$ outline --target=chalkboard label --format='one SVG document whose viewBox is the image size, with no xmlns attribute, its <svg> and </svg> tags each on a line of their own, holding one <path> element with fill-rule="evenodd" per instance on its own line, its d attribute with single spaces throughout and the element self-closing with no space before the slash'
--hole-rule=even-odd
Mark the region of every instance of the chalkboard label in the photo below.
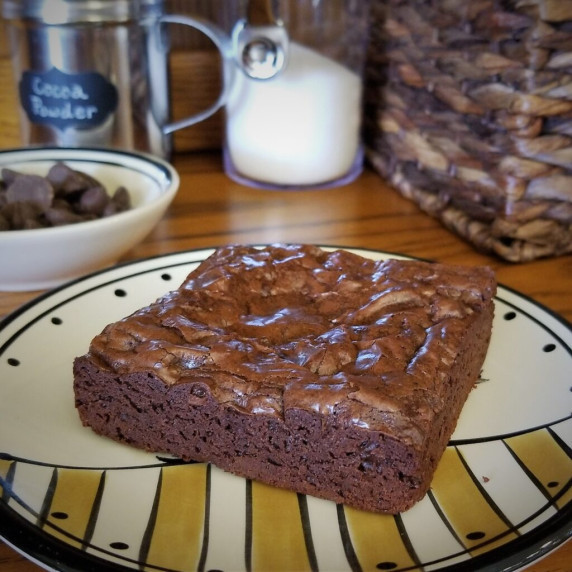
<svg viewBox="0 0 572 572">
<path fill-rule="evenodd" d="M 118 97 L 116 87 L 101 75 L 95 72 L 68 74 L 54 67 L 46 72 L 25 71 L 22 76 L 19 87 L 20 99 L 22 105 L 32 123 L 51 125 L 61 130 L 69 128 L 89 129 L 102 124 L 117 107 Z"/>
</svg>

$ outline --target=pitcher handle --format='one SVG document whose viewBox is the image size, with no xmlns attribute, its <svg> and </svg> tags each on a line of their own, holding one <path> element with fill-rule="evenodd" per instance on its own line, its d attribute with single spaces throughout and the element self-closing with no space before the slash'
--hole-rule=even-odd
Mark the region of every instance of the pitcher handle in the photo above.
<svg viewBox="0 0 572 572">
<path fill-rule="evenodd" d="M 198 113 L 188 117 L 168 123 L 162 129 L 164 134 L 169 134 L 180 129 L 193 125 L 202 121 L 211 116 L 226 104 L 228 96 L 233 79 L 235 67 L 233 61 L 233 53 L 232 42 L 222 29 L 211 23 L 196 18 L 192 18 L 180 15 L 164 15 L 159 18 L 159 24 L 164 23 L 172 23 L 186 25 L 196 29 L 208 37 L 214 44 L 220 52 L 221 58 L 222 89 L 216 101 L 208 108 Z"/>
</svg>

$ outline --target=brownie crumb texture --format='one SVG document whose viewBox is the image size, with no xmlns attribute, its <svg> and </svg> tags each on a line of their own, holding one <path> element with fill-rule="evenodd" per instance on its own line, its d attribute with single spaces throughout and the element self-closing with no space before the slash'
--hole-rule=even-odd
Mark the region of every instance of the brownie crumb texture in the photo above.
<svg viewBox="0 0 572 572">
<path fill-rule="evenodd" d="M 107 327 L 93 339 L 88 352 L 74 361 L 75 402 L 82 422 L 101 435 L 150 451 L 172 454 L 189 461 L 209 462 L 238 475 L 367 510 L 394 513 L 408 509 L 425 495 L 467 397 L 479 376 L 490 339 L 496 283 L 492 271 L 485 267 L 471 268 L 408 260 L 374 261 L 344 250 L 326 251 L 312 245 L 274 245 L 261 248 L 238 245 L 221 247 L 189 274 L 183 284 L 151 305 Z"/>
</svg>

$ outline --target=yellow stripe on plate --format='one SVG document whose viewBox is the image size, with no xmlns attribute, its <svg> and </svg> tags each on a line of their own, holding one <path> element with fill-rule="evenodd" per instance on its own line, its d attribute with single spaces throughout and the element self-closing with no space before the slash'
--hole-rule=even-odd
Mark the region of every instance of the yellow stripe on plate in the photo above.
<svg viewBox="0 0 572 572">
<path fill-rule="evenodd" d="M 176 570 L 195 570 L 200 559 L 204 538 L 207 484 L 207 464 L 191 464 L 166 467 L 161 470 L 161 486 L 154 526 L 146 561 L 148 565 Z"/>
<path fill-rule="evenodd" d="M 509 528 L 508 524 L 503 521 L 478 488 L 463 464 L 455 448 L 449 447 L 445 452 L 438 466 L 432 482 L 431 489 L 435 498 L 440 506 L 448 521 L 455 531 L 462 543 L 474 554 L 489 551 L 493 548 L 513 540 L 517 535 L 513 532 L 508 532 Z M 486 543 L 483 547 L 477 548 L 481 543 Z"/>
<path fill-rule="evenodd" d="M 373 571 L 383 569 L 401 569 L 416 568 L 416 564 L 411 557 L 402 540 L 394 517 L 390 515 L 384 515 L 366 512 L 344 506 L 345 517 L 353 548 L 362 570 L 367 571 Z"/>
<path fill-rule="evenodd" d="M 523 465 L 529 470 L 540 483 L 548 495 L 553 499 L 568 484 L 572 475 L 572 461 L 546 429 L 536 431 L 505 439 L 505 442 L 518 458 Z M 572 500 L 572 490 L 571 488 L 556 501 L 556 505 L 561 509 Z"/>
<path fill-rule="evenodd" d="M 13 461 L 1 460 L 0 461 L 0 476 L 5 480 L 7 476 L 13 463 Z M 4 488 L 3 488 L 0 483 L 0 495 L 4 495 Z"/>
<path fill-rule="evenodd" d="M 298 572 L 311 569 L 306 548 L 297 493 L 269 486 L 259 482 L 252 481 L 252 541 L 251 552 L 252 570 L 268 572 L 275 571 L 283 571 Z"/>
<path fill-rule="evenodd" d="M 75 547 L 80 548 L 85 537 L 103 475 L 103 471 L 95 470 L 72 469 L 58 468 L 56 473 L 57 479 L 55 489 L 52 496 L 50 505 L 43 528 L 48 533 Z"/>
</svg>

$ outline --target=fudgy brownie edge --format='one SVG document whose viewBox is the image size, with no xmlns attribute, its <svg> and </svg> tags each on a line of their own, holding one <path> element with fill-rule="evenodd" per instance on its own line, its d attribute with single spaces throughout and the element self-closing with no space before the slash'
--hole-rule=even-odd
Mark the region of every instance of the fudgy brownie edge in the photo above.
<svg viewBox="0 0 572 572">
<path fill-rule="evenodd" d="M 260 387 L 264 388 L 264 379 L 258 379 L 250 401 L 229 400 L 227 392 L 217 393 L 218 377 L 236 391 L 243 391 L 242 380 L 229 381 L 228 370 L 222 373 L 194 348 L 192 370 L 172 379 L 153 368 L 135 367 L 115 357 L 114 348 L 131 348 L 136 333 L 138 346 L 151 341 L 142 339 L 141 332 L 156 334 L 177 321 L 170 313 L 179 304 L 186 321 L 197 317 L 186 295 L 168 297 L 108 328 L 96 339 L 91 351 L 74 361 L 74 389 L 77 407 L 82 423 L 102 435 L 149 451 L 173 454 L 185 460 L 209 462 L 238 475 L 369 511 L 395 513 L 408 509 L 425 495 L 437 464 L 453 432 L 465 400 L 479 376 L 490 338 L 493 309 L 494 280 L 490 271 L 453 270 L 423 263 L 395 261 L 387 267 L 400 285 L 408 282 L 410 273 L 435 303 L 439 272 L 461 272 L 462 281 L 469 281 L 473 294 L 461 304 L 471 309 L 462 313 L 453 302 L 459 303 L 462 287 L 452 292 L 450 282 L 443 284 L 445 316 L 425 328 L 433 334 L 441 327 L 443 339 L 434 346 L 440 353 L 437 371 L 431 369 L 433 361 L 422 362 L 422 351 L 414 355 L 423 367 L 408 377 L 394 373 L 401 367 L 392 362 L 379 376 L 386 381 L 379 388 L 370 373 L 357 391 L 353 385 L 360 370 L 348 362 L 324 374 L 325 356 L 305 378 L 284 378 L 278 391 L 276 378 L 269 379 L 271 399 L 259 400 Z M 264 264 L 288 264 L 287 256 L 299 256 L 298 262 L 286 272 L 302 273 L 321 273 L 324 265 L 332 272 L 332 255 L 324 256 L 312 246 L 276 247 L 267 258 L 249 247 L 228 247 L 219 253 L 219 259 L 248 259 L 249 266 L 263 268 Z M 205 298 L 195 294 L 196 284 L 202 280 L 203 288 L 223 280 L 216 259 L 197 269 L 177 292 L 192 290 L 192 303 L 205 302 Z M 387 312 L 371 321 L 395 322 L 395 316 L 421 315 L 431 311 L 418 303 L 390 306 Z M 337 262 L 337 281 L 345 269 L 351 274 L 364 263 L 368 277 L 381 267 L 342 254 Z M 209 347 L 214 356 L 220 349 L 210 332 L 195 326 L 183 335 L 200 337 L 199 348 Z M 226 351 L 250 337 L 234 332 L 226 341 Z M 183 327 L 165 334 L 171 344 L 179 339 Z M 231 355 L 226 363 L 234 375 L 243 374 L 243 364 L 231 366 Z M 308 402 L 306 393 L 313 396 L 315 391 L 328 393 L 327 397 Z M 364 338 L 353 340 L 369 359 Z M 283 353 L 292 350 L 291 338 L 281 341 Z M 261 275 L 253 273 L 260 292 L 264 290 Z M 298 343 L 298 350 L 307 352 L 308 340 Z M 216 337 L 230 335 L 216 325 Z M 213 294 L 213 299 L 227 295 L 226 288 Z M 367 422 L 351 417 L 362 411 Z M 277 409 L 275 394 L 282 395 Z M 327 287 L 319 295 L 329 296 Z M 402 387 L 406 379 L 413 387 Z M 203 320 L 204 308 L 197 310 Z M 268 357 L 267 349 L 261 349 L 262 355 Z M 362 322 L 351 327 L 360 330 Z"/>
</svg>

